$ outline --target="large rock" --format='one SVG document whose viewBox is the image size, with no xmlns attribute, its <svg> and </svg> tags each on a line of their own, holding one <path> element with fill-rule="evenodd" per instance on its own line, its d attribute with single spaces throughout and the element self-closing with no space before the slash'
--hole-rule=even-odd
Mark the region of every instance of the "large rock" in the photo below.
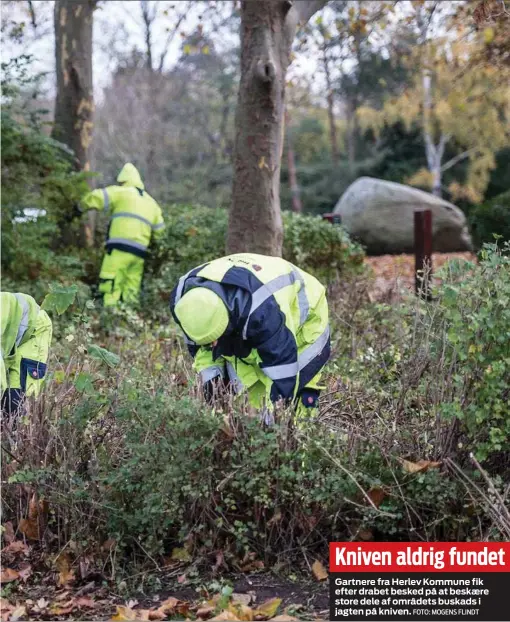
<svg viewBox="0 0 510 622">
<path fill-rule="evenodd" d="M 404 185 L 368 177 L 359 177 L 345 192 L 335 207 L 334 213 L 340 214 L 342 224 L 350 234 L 364 245 L 369 253 L 376 254 L 414 252 L 414 211 L 418 209 L 432 209 L 433 242 L 433 250 L 441 252 L 453 252 L 471 250 L 472 246 L 465 216 L 461 210 L 454 205 L 429 193 Z"/>
</svg>

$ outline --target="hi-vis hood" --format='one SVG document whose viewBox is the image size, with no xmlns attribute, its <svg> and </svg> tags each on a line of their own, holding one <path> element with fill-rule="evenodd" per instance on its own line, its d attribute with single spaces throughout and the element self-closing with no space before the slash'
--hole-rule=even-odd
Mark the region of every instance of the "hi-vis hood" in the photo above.
<svg viewBox="0 0 510 622">
<path fill-rule="evenodd" d="M 144 184 L 138 171 L 135 166 L 131 163 L 126 163 L 121 170 L 116 180 L 120 183 L 124 183 L 124 185 L 138 188 L 144 191 Z"/>
</svg>

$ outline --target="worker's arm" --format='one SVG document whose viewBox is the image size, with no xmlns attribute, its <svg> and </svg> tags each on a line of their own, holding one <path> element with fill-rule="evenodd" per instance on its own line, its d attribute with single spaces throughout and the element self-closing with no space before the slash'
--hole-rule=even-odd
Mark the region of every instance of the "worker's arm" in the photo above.
<svg viewBox="0 0 510 622">
<path fill-rule="evenodd" d="M 160 206 L 156 203 L 157 208 L 156 212 L 156 219 L 152 227 L 153 236 L 157 239 L 161 238 L 164 233 L 165 225 Z"/>
<path fill-rule="evenodd" d="M 83 197 L 80 204 L 82 211 L 92 210 L 90 209 L 109 211 L 112 203 L 115 199 L 116 186 L 108 186 L 110 187 L 96 189 L 90 192 Z"/>
<path fill-rule="evenodd" d="M 250 317 L 247 329 L 247 338 L 249 342 L 257 351 L 261 359 L 259 366 L 266 376 L 272 380 L 270 399 L 275 402 L 281 399 L 288 400 L 293 399 L 298 385 L 298 352 L 295 337 L 285 324 L 285 317 L 274 300 L 268 300 Z"/>
</svg>

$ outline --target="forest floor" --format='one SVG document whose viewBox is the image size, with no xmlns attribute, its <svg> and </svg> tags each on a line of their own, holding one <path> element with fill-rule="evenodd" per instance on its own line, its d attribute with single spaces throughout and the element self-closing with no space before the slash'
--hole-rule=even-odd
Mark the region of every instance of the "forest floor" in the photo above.
<svg viewBox="0 0 510 622">
<path fill-rule="evenodd" d="M 275 622 L 289 622 L 301 620 L 328 620 L 328 592 L 327 573 L 323 567 L 308 576 L 295 574 L 280 575 L 267 571 L 251 574 L 232 574 L 222 577 L 195 572 L 191 566 L 174 569 L 157 576 L 141 573 L 139 590 L 135 587 L 128 589 L 122 582 L 115 584 L 99 574 L 78 581 L 73 571 L 64 569 L 58 574 L 36 566 L 36 553 L 32 550 L 35 556 L 23 565 L 15 585 L 3 582 L 0 603 L 0 619 L 4 622 L 14 622 L 26 620 L 120 621 L 129 620 L 206 620 L 213 622 L 224 620 L 271 620 Z M 7 568 L 2 568 L 2 578 L 9 580 Z M 17 540 L 20 553 L 23 543 Z"/>
<path fill-rule="evenodd" d="M 403 254 L 399 255 L 366 256 L 365 262 L 373 269 L 375 277 L 370 294 L 373 301 L 379 301 L 392 302 L 399 298 L 401 294 L 414 289 L 415 279 L 414 275 L 415 263 L 415 258 L 413 254 Z M 438 271 L 446 262 L 453 260 L 476 261 L 476 255 L 469 252 L 459 252 L 457 253 L 433 253 L 432 262 L 432 272 Z"/>
</svg>

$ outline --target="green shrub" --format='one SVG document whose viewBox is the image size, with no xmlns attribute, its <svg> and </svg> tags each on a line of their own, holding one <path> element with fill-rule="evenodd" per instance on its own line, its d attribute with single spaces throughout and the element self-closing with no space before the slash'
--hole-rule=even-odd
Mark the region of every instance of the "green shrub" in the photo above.
<svg viewBox="0 0 510 622">
<path fill-rule="evenodd" d="M 336 225 L 334 226 L 319 217 L 300 215 L 290 212 L 285 212 L 283 216 L 284 226 L 284 236 L 283 257 L 298 266 L 322 279 L 326 282 L 333 280 L 339 276 L 360 269 L 363 263 L 364 253 L 361 246 L 351 241 L 348 235 L 342 227 Z"/>
<path fill-rule="evenodd" d="M 166 236 L 158 242 L 147 262 L 145 285 L 145 308 L 157 307 L 162 300 L 167 301 L 168 295 L 177 282 L 178 278 L 194 267 L 224 255 L 228 216 L 227 210 L 187 205 L 173 205 L 165 210 Z M 283 256 L 292 263 L 326 281 L 354 270 L 359 270 L 363 263 L 364 254 L 360 246 L 352 242 L 341 227 L 333 226 L 318 217 L 298 215 L 286 211 L 284 215 L 284 239 Z"/>
<path fill-rule="evenodd" d="M 462 421 L 467 432 L 470 449 L 474 451 L 479 459 L 484 459 L 493 454 L 510 450 L 510 243 L 506 242 L 501 252 L 495 245 L 486 245 L 481 252 L 479 264 L 468 273 L 454 283 L 446 283 L 439 288 L 440 319 L 444 324 L 446 335 L 446 366 L 450 371 L 453 386 L 451 399 L 442 405 L 442 415 L 455 417 Z"/>
<path fill-rule="evenodd" d="M 472 235 L 475 245 L 478 249 L 485 243 L 490 243 L 494 242 L 494 234 L 501 236 L 503 240 L 510 241 L 510 189 L 486 202 L 475 207 L 471 210 L 469 218 Z"/>
</svg>

